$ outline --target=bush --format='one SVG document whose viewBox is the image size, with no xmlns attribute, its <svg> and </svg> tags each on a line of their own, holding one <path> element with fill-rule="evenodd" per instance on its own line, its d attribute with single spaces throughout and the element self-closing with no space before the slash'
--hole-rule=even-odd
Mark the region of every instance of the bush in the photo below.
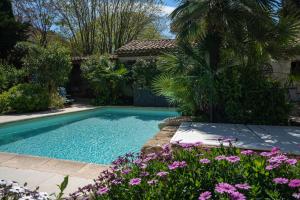
<svg viewBox="0 0 300 200">
<path fill-rule="evenodd" d="M 5 92 L 0 95 L 0 108 L 2 113 L 7 112 L 16 112 L 18 113 L 47 110 L 50 107 L 62 107 L 63 103 L 58 94 L 49 95 L 48 90 L 43 87 L 37 84 L 20 84 L 13 87 L 9 90 Z"/>
<path fill-rule="evenodd" d="M 110 61 L 108 56 L 100 56 L 94 55 L 96 56 L 91 56 L 88 60 L 81 65 L 83 76 L 89 83 L 94 93 L 95 98 L 95 104 L 99 105 L 114 104 L 118 104 L 122 95 L 121 89 L 125 82 L 125 76 L 129 71 L 122 65 L 118 66 L 114 63 Z"/>
<path fill-rule="evenodd" d="M 63 86 L 66 82 L 68 80 L 69 74 L 72 68 L 71 61 L 70 52 L 64 47 L 58 44 L 49 45 L 45 48 L 32 44 L 27 43 L 23 43 L 22 45 L 28 48 L 28 52 L 24 59 L 23 58 L 24 64 L 32 78 L 32 82 L 42 85 L 48 89 L 48 91 L 52 93 L 56 91 L 58 86 Z"/>
<path fill-rule="evenodd" d="M 152 85 L 152 82 L 155 77 L 160 74 L 160 70 L 157 67 L 155 60 L 146 60 L 140 59 L 136 61 L 136 62 L 133 66 L 132 70 L 132 74 L 134 82 L 134 86 L 137 88 L 144 89 L 150 89 Z"/>
<path fill-rule="evenodd" d="M 222 111 L 224 112 L 223 121 L 234 123 L 243 123 L 266 124 L 287 124 L 290 110 L 291 107 L 286 97 L 287 91 L 279 82 L 263 75 L 259 69 L 253 68 L 231 68 L 226 70 L 219 76 L 220 80 L 218 88 L 219 100 L 218 105 L 223 105 Z"/>
<path fill-rule="evenodd" d="M 5 91 L 14 85 L 18 84 L 18 83 L 22 82 L 25 76 L 25 71 L 21 69 L 16 69 L 14 66 L 6 64 L 0 63 L 0 93 L 4 92 Z"/>
<path fill-rule="evenodd" d="M 256 153 L 250 150 L 245 150 L 241 151 L 233 147 L 227 148 L 213 148 L 209 149 L 199 146 L 201 144 L 183 144 L 181 148 L 176 148 L 171 151 L 169 146 L 165 146 L 161 152 L 137 156 L 129 154 L 114 161 L 111 170 L 103 172 L 95 182 L 95 184 L 84 187 L 70 196 L 75 199 L 82 197 L 89 197 L 89 199 L 198 199 L 202 200 L 209 199 L 266 199 L 299 199 L 300 177 L 300 165 L 296 159 L 289 158 L 283 154 L 275 147 L 269 152 Z"/>
</svg>

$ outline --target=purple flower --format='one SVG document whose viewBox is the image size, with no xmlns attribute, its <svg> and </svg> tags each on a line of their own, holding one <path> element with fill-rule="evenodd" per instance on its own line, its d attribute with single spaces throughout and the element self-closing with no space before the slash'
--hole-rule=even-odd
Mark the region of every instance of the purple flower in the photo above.
<svg viewBox="0 0 300 200">
<path fill-rule="evenodd" d="M 102 195 L 108 193 L 109 189 L 109 188 L 106 187 L 102 187 L 98 189 L 100 190 L 97 191 L 97 194 Z"/>
<path fill-rule="evenodd" d="M 296 165 L 298 161 L 295 159 L 287 159 L 285 162 L 290 165 Z"/>
<path fill-rule="evenodd" d="M 212 195 L 211 196 L 211 192 L 207 191 L 202 193 L 201 193 L 198 199 L 199 200 L 206 200 L 210 199 Z"/>
<path fill-rule="evenodd" d="M 159 180 L 150 180 L 146 182 L 150 185 L 155 185 L 158 181 Z"/>
<path fill-rule="evenodd" d="M 241 151 L 241 154 L 246 155 L 250 155 L 254 154 L 254 151 L 250 150 L 245 150 Z"/>
<path fill-rule="evenodd" d="M 239 189 L 245 190 L 249 190 L 251 187 L 249 184 L 245 183 L 241 184 L 235 184 L 235 187 Z"/>
<path fill-rule="evenodd" d="M 274 183 L 279 184 L 286 184 L 290 181 L 286 178 L 278 177 L 279 178 L 274 178 L 273 181 Z"/>
<path fill-rule="evenodd" d="M 211 161 L 208 159 L 202 159 L 198 162 L 205 164 L 209 164 Z"/>
<path fill-rule="evenodd" d="M 157 176 L 162 177 L 163 177 L 169 174 L 167 173 L 169 172 L 162 171 L 160 172 L 159 173 L 158 171 Z"/>
<path fill-rule="evenodd" d="M 225 158 L 227 159 L 226 160 L 230 162 L 231 163 L 235 163 L 240 161 L 240 158 L 237 156 L 229 156 Z"/>
<path fill-rule="evenodd" d="M 280 152 L 280 148 L 278 147 L 274 147 L 271 149 L 271 153 L 276 154 Z"/>
<path fill-rule="evenodd" d="M 226 160 L 226 156 L 222 155 L 215 157 L 215 160 L 219 160 L 218 161 L 222 160 Z"/>
<path fill-rule="evenodd" d="M 168 167 L 170 170 L 174 170 L 178 168 L 182 168 L 188 165 L 186 163 L 185 161 L 174 161 L 172 164 L 168 165 Z"/>
<path fill-rule="evenodd" d="M 129 184 L 134 186 L 135 185 L 139 185 L 141 182 L 141 178 L 134 178 L 130 180 Z"/>
<path fill-rule="evenodd" d="M 300 192 L 298 193 L 293 193 L 292 196 L 296 199 L 300 199 Z"/>
<path fill-rule="evenodd" d="M 292 181 L 291 179 L 288 185 L 289 187 L 293 188 L 300 187 L 300 179 L 293 179 Z"/>
<path fill-rule="evenodd" d="M 129 174 L 132 170 L 128 168 L 129 169 L 125 169 L 121 171 L 121 173 L 127 175 L 125 174 Z"/>
<path fill-rule="evenodd" d="M 272 157 L 267 161 L 271 163 L 271 164 L 274 163 L 280 164 L 286 161 L 287 159 L 288 161 L 288 157 L 284 155 L 279 155 L 277 156 Z"/>
<path fill-rule="evenodd" d="M 265 157 L 271 157 L 273 154 L 270 152 L 263 152 L 259 154 L 262 156 Z"/>
<path fill-rule="evenodd" d="M 142 177 L 149 176 L 149 173 L 147 172 L 141 172 L 140 176 Z"/>
<path fill-rule="evenodd" d="M 112 180 L 112 182 L 113 185 L 118 185 L 122 183 L 123 182 L 119 179 L 116 179 Z"/>
<path fill-rule="evenodd" d="M 194 147 L 194 144 L 190 143 L 180 143 L 179 146 L 185 149 L 189 149 Z"/>
<path fill-rule="evenodd" d="M 142 163 L 142 159 L 137 159 L 132 162 L 135 164 L 141 164 Z"/>
<path fill-rule="evenodd" d="M 223 194 L 224 193 L 230 193 L 236 191 L 236 188 L 230 184 L 226 183 L 218 183 L 215 188 L 215 190 L 219 193 Z"/>
<path fill-rule="evenodd" d="M 233 192 L 229 192 L 230 196 L 232 200 L 246 200 L 245 194 L 244 196 L 242 193 L 235 191 L 231 191 Z"/>
<path fill-rule="evenodd" d="M 270 170 L 269 171 L 277 168 L 281 165 L 280 164 L 276 164 L 278 163 L 266 166 L 266 170 Z"/>
</svg>

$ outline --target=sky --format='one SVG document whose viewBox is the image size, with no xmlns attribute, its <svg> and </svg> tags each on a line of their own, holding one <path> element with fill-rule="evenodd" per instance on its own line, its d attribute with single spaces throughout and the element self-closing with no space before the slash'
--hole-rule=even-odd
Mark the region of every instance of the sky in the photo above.
<svg viewBox="0 0 300 200">
<path fill-rule="evenodd" d="M 164 5 L 162 9 L 165 14 L 168 15 L 176 8 L 177 2 L 176 0 L 164 0 Z M 168 38 L 173 38 L 176 36 L 171 33 L 170 32 L 169 26 L 170 24 L 170 20 L 167 20 L 167 29 L 162 32 L 164 36 L 165 35 Z"/>
</svg>

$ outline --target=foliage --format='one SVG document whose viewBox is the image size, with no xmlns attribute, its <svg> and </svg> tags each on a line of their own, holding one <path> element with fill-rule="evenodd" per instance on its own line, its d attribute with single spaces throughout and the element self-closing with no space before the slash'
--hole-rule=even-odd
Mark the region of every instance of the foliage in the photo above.
<svg viewBox="0 0 300 200">
<path fill-rule="evenodd" d="M 1 108 L 0 112 L 4 113 L 7 112 L 14 112 L 19 113 L 46 110 L 51 107 L 60 107 L 64 104 L 57 93 L 49 94 L 47 90 L 43 86 L 36 84 L 20 84 L 11 88 L 7 91 L 0 94 L 0 108 Z"/>
<path fill-rule="evenodd" d="M 78 53 L 82 55 L 91 55 L 97 53 L 110 53 L 132 40 L 137 38 L 140 33 L 148 26 L 156 20 L 159 12 L 159 8 L 161 4 L 161 0 L 145 0 L 141 1 L 137 0 L 126 1 L 120 0 L 113 0 L 109 1 L 105 0 L 88 0 L 84 1 L 80 0 L 65 1 L 57 0 L 53 0 L 52 6 L 58 13 L 57 17 L 60 30 L 67 38 L 71 38 L 71 42 L 74 48 L 73 49 L 79 51 Z M 86 12 L 78 12 L 83 10 Z"/>
<path fill-rule="evenodd" d="M 65 48 L 57 44 L 53 44 L 49 45 L 45 48 L 33 44 L 25 43 L 24 45 L 28 47 L 28 53 L 25 57 L 23 61 L 24 61 L 24 65 L 27 69 L 32 78 L 32 81 L 41 85 L 48 89 L 49 92 L 51 93 L 55 92 L 58 86 L 62 86 L 67 80 L 72 67 L 71 63 L 71 59 L 69 51 Z"/>
<path fill-rule="evenodd" d="M 215 96 L 215 84 L 211 72 L 203 55 L 203 51 L 201 46 L 198 47 L 191 50 L 188 55 L 184 50 L 179 50 L 174 54 L 167 54 L 159 58 L 157 63 L 158 67 L 163 73 L 154 79 L 153 84 L 153 90 L 159 95 L 165 96 L 169 101 L 171 103 L 177 105 L 182 113 L 188 115 L 201 115 L 208 118 L 208 112 L 210 105 L 210 97 Z"/>
<path fill-rule="evenodd" d="M 0 93 L 1 93 L 13 86 L 19 84 L 17 83 L 21 83 L 23 80 L 25 75 L 25 71 L 21 69 L 16 69 L 14 66 L 2 63 L 2 65 L 0 62 Z"/>
<path fill-rule="evenodd" d="M 56 200 L 63 200 L 63 198 L 64 192 L 68 184 L 69 180 L 69 176 L 65 176 L 63 182 L 59 185 L 57 185 L 59 189 L 59 191 L 60 191 L 58 195 L 56 195 Z"/>
<path fill-rule="evenodd" d="M 82 197 L 86 197 L 90 199 L 198 199 L 202 200 L 211 199 L 220 199 L 224 200 L 231 199 L 296 199 L 299 194 L 300 180 L 300 164 L 296 159 L 290 158 L 280 152 L 277 148 L 273 148 L 272 151 L 259 153 L 249 150 L 245 150 L 241 151 L 233 147 L 225 148 L 224 147 L 207 149 L 199 144 L 179 144 L 183 147 L 174 148 L 171 150 L 169 146 L 164 146 L 163 150 L 157 153 L 152 153 L 145 155 L 134 156 L 134 154 L 129 154 L 114 161 L 111 170 L 103 172 L 95 181 L 95 185 L 89 185 L 70 196 L 75 199 Z M 227 139 L 222 142 L 229 141 Z"/>
<path fill-rule="evenodd" d="M 271 79 L 273 78 L 265 77 L 260 70 L 253 67 L 237 67 L 235 68 L 230 68 L 226 70 L 219 75 L 219 79 L 218 88 L 219 100 L 218 104 L 223 106 L 223 108 L 219 109 L 219 113 L 224 113 L 223 120 L 233 123 L 239 123 L 270 124 L 286 124 L 288 120 L 288 115 L 291 107 L 286 98 L 287 90 L 277 81 Z"/>
<path fill-rule="evenodd" d="M 38 41 L 40 45 L 45 47 L 47 44 L 49 40 L 48 39 L 48 34 L 53 26 L 55 22 L 55 18 L 57 14 L 53 9 L 51 5 L 51 0 L 24 0 L 20 1 L 16 0 L 13 0 L 14 10 L 18 18 L 18 20 L 23 21 L 29 21 L 32 27 L 33 27 L 31 31 L 32 36 Z"/>
<path fill-rule="evenodd" d="M 9 53 L 17 42 L 25 40 L 27 37 L 26 33 L 28 28 L 28 24 L 23 24 L 19 22 L 16 21 L 13 14 L 12 7 L 10 0 L 1 0 L 0 5 L 0 59 L 6 59 L 9 54 Z"/>
<path fill-rule="evenodd" d="M 121 87 L 125 80 L 125 76 L 128 72 L 124 65 L 117 66 L 110 60 L 108 56 L 101 56 L 93 55 L 85 62 L 81 66 L 83 77 L 88 81 L 92 88 L 96 99 L 95 103 L 100 105 L 103 104 L 117 104 L 121 95 Z"/>
<path fill-rule="evenodd" d="M 134 82 L 134 87 L 141 88 L 147 88 L 147 89 L 151 88 L 152 84 L 152 80 L 159 74 L 160 74 L 160 70 L 157 68 L 155 60 L 148 60 L 138 59 L 133 66 L 132 71 L 132 75 Z"/>
</svg>

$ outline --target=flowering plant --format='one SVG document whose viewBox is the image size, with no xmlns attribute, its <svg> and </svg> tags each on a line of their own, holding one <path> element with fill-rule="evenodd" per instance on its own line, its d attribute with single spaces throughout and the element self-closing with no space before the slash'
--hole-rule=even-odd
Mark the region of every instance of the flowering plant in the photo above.
<svg viewBox="0 0 300 200">
<path fill-rule="evenodd" d="M 30 190 L 27 188 L 26 187 L 26 183 L 24 186 L 20 186 L 17 182 L 8 180 L 2 180 L 4 179 L 0 180 L 0 199 L 7 200 L 46 200 L 50 199 L 50 197 L 47 193 L 43 192 L 38 192 L 38 189 L 34 190 Z"/>
<path fill-rule="evenodd" d="M 83 198 L 90 199 L 193 199 L 197 200 L 218 199 L 225 200 L 230 199 L 234 200 L 255 199 L 300 199 L 300 165 L 297 159 L 291 158 L 284 154 L 277 148 L 273 148 L 272 151 L 259 153 L 251 150 L 240 150 L 234 147 L 226 148 L 222 146 L 219 148 L 207 148 L 203 147 L 199 144 L 185 144 L 171 149 L 167 144 L 161 152 L 142 155 L 128 154 L 114 161 L 111 169 L 102 173 L 95 181 L 95 183 L 81 188 L 70 196 L 73 199 Z"/>
</svg>

